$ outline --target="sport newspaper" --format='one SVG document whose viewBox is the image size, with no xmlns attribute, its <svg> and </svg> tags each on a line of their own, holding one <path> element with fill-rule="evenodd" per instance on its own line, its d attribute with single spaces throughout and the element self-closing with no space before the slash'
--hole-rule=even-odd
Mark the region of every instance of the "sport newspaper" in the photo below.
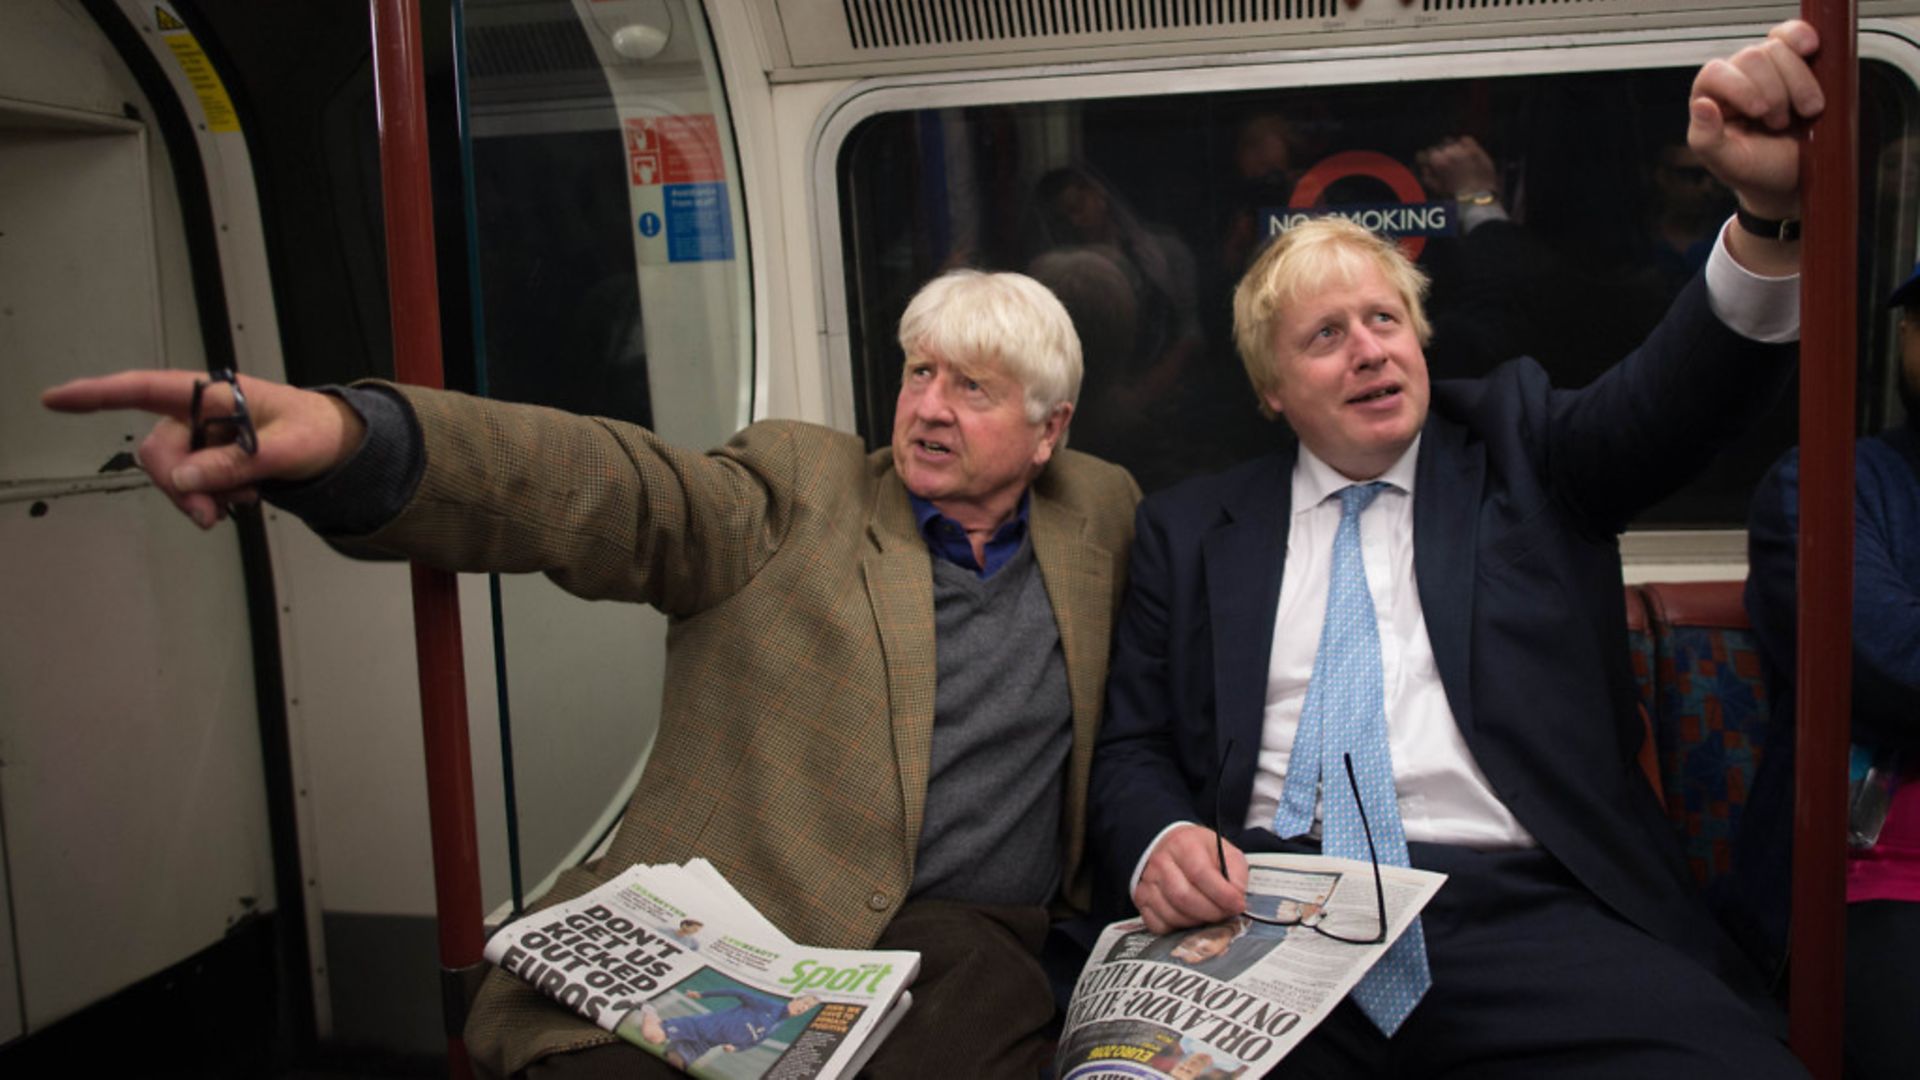
<svg viewBox="0 0 1920 1080">
<path fill-rule="evenodd" d="M 912 1003 L 906 988 L 918 971 L 919 955 L 913 952 L 835 950 L 797 945 L 774 927 L 704 859 L 681 866 L 636 866 L 576 899 L 529 914 L 497 931 L 486 944 L 485 958 L 602 1027 L 696 1076 L 734 1080 L 830 1078 L 853 1075 Z"/>
<path fill-rule="evenodd" d="M 1077 984 L 1065 1021 L 1056 1061 L 1059 1080 L 1137 1080 L 1155 1078 L 1222 1080 L 1261 1077 L 1337 1005 L 1444 883 L 1445 875 L 1396 867 L 1379 868 L 1387 915 L 1387 941 L 1367 946 L 1333 939 L 1313 928 L 1360 940 L 1372 936 L 1380 919 L 1371 863 L 1309 855 L 1251 854 L 1246 911 L 1293 925 L 1274 925 L 1241 916 L 1227 922 L 1155 936 L 1137 918 L 1112 924 L 1103 931 Z"/>
</svg>

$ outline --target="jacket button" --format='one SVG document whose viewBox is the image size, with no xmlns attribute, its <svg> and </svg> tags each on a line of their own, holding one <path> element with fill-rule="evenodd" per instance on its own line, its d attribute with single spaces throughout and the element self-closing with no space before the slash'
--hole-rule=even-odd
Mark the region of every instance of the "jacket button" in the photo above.
<svg viewBox="0 0 1920 1080">
<path fill-rule="evenodd" d="M 876 891 L 869 896 L 868 904 L 873 911 L 879 912 L 887 910 L 890 905 L 890 899 L 885 893 Z"/>
</svg>

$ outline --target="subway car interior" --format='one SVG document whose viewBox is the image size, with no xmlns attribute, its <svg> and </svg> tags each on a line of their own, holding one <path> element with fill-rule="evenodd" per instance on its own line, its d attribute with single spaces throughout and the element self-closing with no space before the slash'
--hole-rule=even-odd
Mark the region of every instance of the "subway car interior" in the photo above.
<svg viewBox="0 0 1920 1080">
<path fill-rule="evenodd" d="M 1581 386 L 1639 341 L 1702 262 L 1733 201 L 1686 147 L 1684 98 L 1694 70 L 1798 11 L 1795 4 L 1718 0 L 419 0 L 439 333 L 448 387 L 642 423 L 678 445 L 711 447 L 758 418 L 810 420 L 886 445 L 903 363 L 894 328 L 917 287 L 952 266 L 1023 271 L 1053 288 L 1076 320 L 1088 366 L 1072 443 L 1127 467 L 1147 492 L 1252 456 L 1272 441 L 1232 346 L 1230 292 L 1255 250 L 1293 217 L 1332 209 L 1397 237 L 1432 278 L 1433 376 L 1473 376 L 1514 355 L 1536 356 L 1559 385 Z M 447 1049 L 408 568 L 349 560 L 271 507 L 201 535 L 148 484 L 130 456 L 147 425 L 123 414 L 55 418 L 35 402 L 42 386 L 126 367 L 243 371 L 313 387 L 395 375 L 374 39 L 368 5 L 326 0 L 7 0 L 0 9 L 0 666 L 0 1073 L 21 1078 L 94 1065 L 134 1076 L 443 1075 Z M 668 620 L 650 608 L 577 600 L 543 577 L 464 576 L 458 582 L 481 888 L 489 926 L 506 920 L 605 840 L 643 771 L 659 714 Z M 1880 304 L 1920 257 L 1920 0 L 1859 2 L 1857 435 L 1903 424 L 1893 315 Z M 1792 398 L 1741 444 L 1635 524 L 1620 542 L 1629 585 L 1743 580 L 1747 503 L 1756 481 L 1799 437 Z"/>
</svg>

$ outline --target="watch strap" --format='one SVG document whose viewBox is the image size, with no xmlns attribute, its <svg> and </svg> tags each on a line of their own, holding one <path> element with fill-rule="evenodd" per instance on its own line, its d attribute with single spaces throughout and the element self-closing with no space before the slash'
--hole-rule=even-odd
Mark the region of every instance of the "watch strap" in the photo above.
<svg viewBox="0 0 1920 1080">
<path fill-rule="evenodd" d="M 1799 218 L 1781 219 L 1771 219 L 1762 217 L 1749 211 L 1743 207 L 1736 207 L 1736 219 L 1741 228 L 1751 234 L 1768 239 L 1789 242 L 1798 241 L 1801 235 L 1801 222 Z"/>
</svg>

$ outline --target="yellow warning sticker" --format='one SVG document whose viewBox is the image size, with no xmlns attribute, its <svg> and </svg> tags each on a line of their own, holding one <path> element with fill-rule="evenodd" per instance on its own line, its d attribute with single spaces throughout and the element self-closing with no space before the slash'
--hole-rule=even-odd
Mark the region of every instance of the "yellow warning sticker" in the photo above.
<svg viewBox="0 0 1920 1080">
<path fill-rule="evenodd" d="M 214 132 L 239 132 L 240 126 L 232 102 L 215 68 L 183 22 L 164 7 L 156 6 L 154 10 L 157 24 L 167 45 L 199 100 L 208 130 Z"/>
</svg>

